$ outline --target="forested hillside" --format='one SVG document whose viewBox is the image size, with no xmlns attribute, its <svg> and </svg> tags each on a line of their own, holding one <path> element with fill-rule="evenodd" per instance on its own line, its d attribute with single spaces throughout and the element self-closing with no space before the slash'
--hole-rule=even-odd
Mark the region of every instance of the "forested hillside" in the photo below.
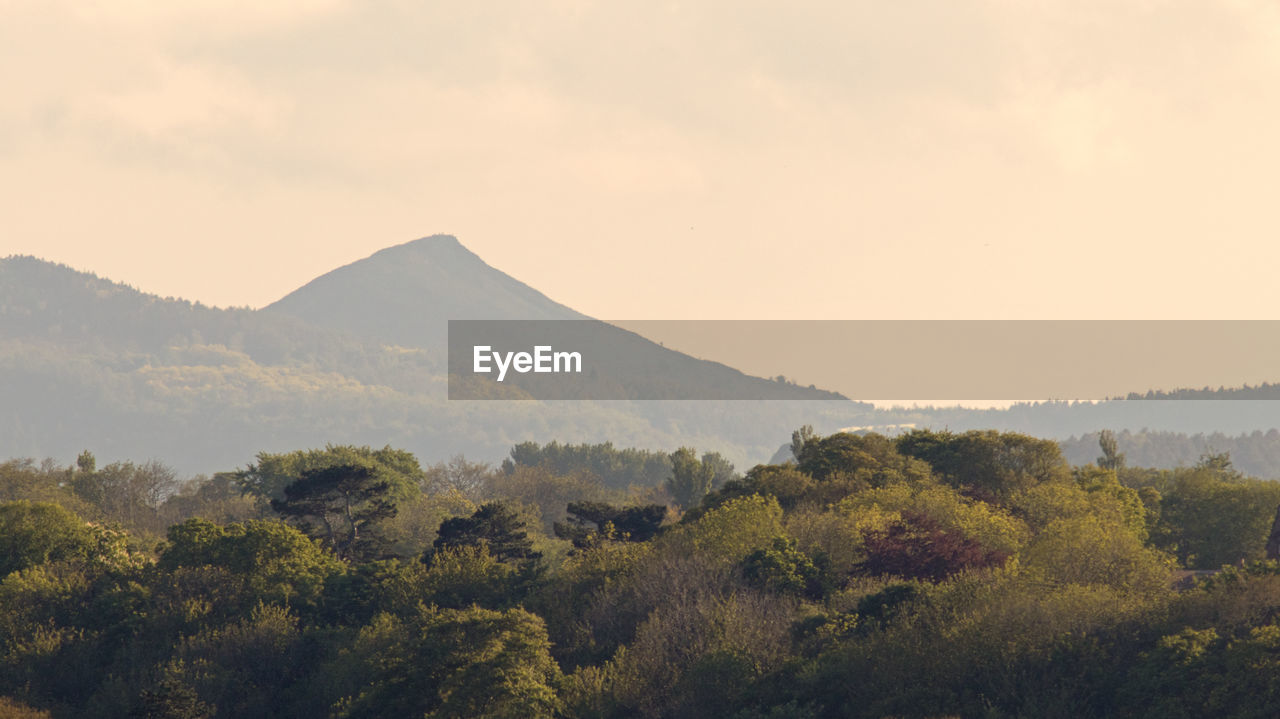
<svg viewBox="0 0 1280 719">
<path fill-rule="evenodd" d="M 1091 717 L 1272 716 L 1280 658 L 1280 563 L 1264 560 L 1280 484 L 1247 478 L 1220 452 L 1175 471 L 1132 467 L 1110 436 L 1102 439 L 1097 463 L 1070 465 L 1054 442 L 1008 432 L 819 435 L 807 427 L 794 432 L 790 461 L 738 470 L 717 453 L 687 448 L 665 455 L 604 445 L 519 445 L 499 468 L 461 458 L 425 467 L 409 451 L 352 446 L 260 453 L 244 467 L 184 483 L 160 462 L 101 464 L 87 451 L 71 466 L 15 460 L 0 465 L 0 713 L 31 717 L 722 717 L 1055 716 Z"/>
<path fill-rule="evenodd" d="M 1280 479 L 1280 430 L 1271 429 L 1266 431 L 1256 430 L 1247 434 L 1230 435 L 1219 432 L 1188 435 L 1183 433 L 1122 430 L 1114 433 L 1119 451 L 1123 452 L 1132 466 L 1169 468 L 1193 466 L 1204 454 L 1223 453 L 1228 454 L 1237 468 L 1247 475 L 1269 479 Z M 1100 433 L 1092 432 L 1060 441 L 1064 454 L 1072 463 L 1087 463 L 1096 457 Z"/>
<path fill-rule="evenodd" d="M 1065 440 L 1072 461 L 1087 461 L 1091 434 L 1107 428 L 1134 432 L 1121 438 L 1147 466 L 1171 467 L 1191 462 L 1206 448 L 1201 441 L 1157 434 L 1140 441 L 1139 430 L 1222 437 L 1210 443 L 1234 450 L 1241 467 L 1261 477 L 1280 477 L 1279 437 L 1267 432 L 1280 427 L 1280 408 L 1271 385 L 1235 390 L 1182 391 L 1099 403 L 1063 402 L 1022 403 L 1005 409 L 877 409 L 863 402 L 809 400 L 838 395 L 786 383 L 748 377 L 728 367 L 683 356 L 628 333 L 619 343 L 637 366 L 651 366 L 650 386 L 694 394 L 713 389 L 731 397 L 744 386 L 757 394 L 792 399 L 771 401 L 449 402 L 446 398 L 444 323 L 452 317 L 565 319 L 583 316 L 489 266 L 450 236 L 436 236 L 394 247 L 322 276 L 263 310 L 212 308 L 178 299 L 161 298 L 88 274 L 28 257 L 0 259 L 0 456 L 54 457 L 65 463 L 87 446 L 109 461 L 160 455 L 188 475 L 241 464 L 260 448 L 275 451 L 330 442 L 393 443 L 434 462 L 458 452 L 492 461 L 520 442 L 617 443 L 666 453 L 687 442 L 717 448 L 743 466 L 768 459 L 794 426 L 809 423 L 824 431 L 895 425 L 957 430 L 997 428 Z"/>
<path fill-rule="evenodd" d="M 446 398 L 443 326 L 448 317 L 574 317 L 578 315 L 484 264 L 450 237 L 435 237 L 396 247 L 320 279 L 266 310 L 218 309 L 171 298 L 161 298 L 88 274 L 25 256 L 0 260 L 0 456 L 72 457 L 85 446 L 115 460 L 162 453 L 187 473 L 208 472 L 240 462 L 262 447 L 278 450 L 333 441 L 392 442 L 426 457 L 445 458 L 456 451 L 497 460 L 510 445 L 527 440 L 619 441 L 639 447 L 672 448 L 687 440 L 712 443 L 741 459 L 760 455 L 792 426 L 834 412 L 837 426 L 872 410 L 862 403 L 742 402 L 732 417 L 714 403 L 670 402 L 450 403 Z M 778 397 L 831 397 L 827 393 L 755 378 L 647 343 L 670 371 L 652 379 L 666 386 L 683 381 L 732 389 L 747 384 L 762 386 Z M 355 314 L 331 313 L 332 283 L 361 285 L 346 304 Z"/>
</svg>

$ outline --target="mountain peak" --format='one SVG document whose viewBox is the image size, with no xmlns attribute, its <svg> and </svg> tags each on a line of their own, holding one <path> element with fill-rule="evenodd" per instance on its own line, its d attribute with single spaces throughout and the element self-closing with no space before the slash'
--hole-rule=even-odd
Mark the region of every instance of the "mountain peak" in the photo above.
<svg viewBox="0 0 1280 719">
<path fill-rule="evenodd" d="M 372 256 L 406 254 L 443 254 L 462 253 L 474 256 L 473 252 L 466 248 L 455 236 L 447 234 L 435 234 L 401 244 L 385 248 L 377 252 Z"/>
<path fill-rule="evenodd" d="M 290 314 L 319 325 L 346 330 L 381 342 L 406 346 L 425 346 L 444 334 L 448 319 L 581 319 L 585 316 L 555 302 L 533 288 L 488 265 L 452 235 L 436 234 L 381 250 L 368 257 L 326 273 L 267 307 L 267 311 Z"/>
<path fill-rule="evenodd" d="M 435 234 L 379 250 L 368 257 L 343 267 L 335 272 L 367 264 L 378 265 L 384 263 L 419 265 L 424 264 L 441 264 L 448 267 L 457 267 L 462 265 L 492 269 L 476 254 L 462 244 L 455 236 L 447 234 Z"/>
</svg>

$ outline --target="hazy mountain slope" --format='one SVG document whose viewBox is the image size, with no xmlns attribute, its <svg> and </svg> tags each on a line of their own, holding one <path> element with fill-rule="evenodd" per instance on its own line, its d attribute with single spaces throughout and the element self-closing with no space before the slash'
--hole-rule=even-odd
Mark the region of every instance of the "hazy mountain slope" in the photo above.
<svg viewBox="0 0 1280 719">
<path fill-rule="evenodd" d="M 442 347 L 447 319 L 519 319 L 542 320 L 585 319 L 580 313 L 551 300 L 538 291 L 489 266 L 452 236 L 436 235 L 382 250 L 367 258 L 326 273 L 263 309 L 264 313 L 293 315 L 318 326 L 342 329 L 376 341 L 410 347 Z"/>
<path fill-rule="evenodd" d="M 1195 465 L 1205 453 L 1228 453 L 1235 468 L 1248 475 L 1266 478 L 1280 478 L 1280 429 L 1235 434 L 1213 433 L 1184 434 L 1180 433 L 1123 430 L 1115 433 L 1119 451 L 1125 455 L 1127 464 L 1134 467 L 1170 468 Z M 1100 454 L 1099 435 L 1094 432 L 1060 441 L 1065 456 L 1074 463 L 1083 464 L 1096 461 Z"/>
<path fill-rule="evenodd" d="M 73 268 L 29 257 L 0 258 L 0 341 L 45 343 L 88 356 L 111 354 L 119 357 L 163 355 L 179 348 L 217 345 L 264 363 L 311 363 L 335 370 L 339 364 L 350 370 L 364 342 L 343 332 L 316 326 L 286 315 L 270 315 L 246 309 L 218 309 L 176 298 L 162 298 Z"/>
<path fill-rule="evenodd" d="M 0 457 L 52 456 L 69 463 L 80 449 L 93 449 L 102 460 L 160 458 L 187 472 L 223 470 L 246 464 L 256 452 L 320 446 L 328 442 L 401 446 L 432 462 L 459 453 L 493 462 L 520 441 L 604 442 L 669 451 L 683 445 L 721 451 L 742 467 L 767 460 L 796 427 L 812 423 L 822 434 L 853 426 L 910 425 L 940 429 L 997 428 L 1062 439 L 1104 429 L 1238 435 L 1280 427 L 1280 402 L 1252 398 L 1275 395 L 1274 385 L 1241 392 L 1196 391 L 1196 400 L 1021 404 L 1005 410 L 928 409 L 880 410 L 858 402 L 771 401 L 564 402 L 450 402 L 445 399 L 443 352 L 424 347 L 448 318 L 470 306 L 470 317 L 578 318 L 582 316 L 486 265 L 451 238 L 437 237 L 393 248 L 317 279 L 267 310 L 219 309 L 152 295 L 70 268 L 26 257 L 0 259 Z M 664 371 L 663 382 L 770 382 L 701 363 L 697 372 Z M 1279 436 L 1269 434 L 1237 446 L 1261 467 L 1270 466 Z M 1149 444 L 1153 451 L 1178 463 L 1200 450 L 1175 440 Z M 694 367 L 699 361 L 660 348 L 665 368 Z M 1094 450 L 1082 445 L 1077 451 L 1086 458 Z M 636 353 L 653 351 L 642 342 Z M 813 393 L 796 387 L 798 397 Z"/>
<path fill-rule="evenodd" d="M 88 447 L 103 460 L 161 458 L 185 472 L 211 472 L 245 464 L 259 451 L 321 446 L 327 442 L 401 446 L 432 462 L 459 453 L 495 461 L 520 441 L 614 442 L 665 450 L 688 444 L 720 450 L 740 463 L 756 460 L 760 447 L 814 416 L 813 402 L 733 403 L 734 412 L 719 403 L 548 402 L 454 403 L 445 400 L 443 352 L 392 346 L 337 329 L 320 327 L 287 313 L 212 308 L 182 300 L 162 298 L 67 267 L 27 257 L 0 259 L 0 457 L 52 456 L 66 462 Z M 567 312 L 534 292 L 517 290 L 510 294 L 545 312 Z M 777 386 L 720 366 L 716 375 Z M 869 406 L 839 401 L 842 412 L 869 412 Z M 371 316 L 404 316 L 370 307 Z"/>
<path fill-rule="evenodd" d="M 450 235 L 437 235 L 379 251 L 369 257 L 329 272 L 262 310 L 264 314 L 293 316 L 318 326 L 343 330 L 382 344 L 426 349 L 434 354 L 447 344 L 447 322 L 451 319 L 536 320 L 585 320 L 590 318 L 553 301 L 527 285 L 489 266 Z M 620 368 L 627 381 L 616 396 L 603 393 L 586 378 L 574 382 L 575 398 L 609 396 L 630 398 L 665 397 L 761 397 L 771 399 L 843 399 L 839 394 L 751 377 L 723 364 L 699 359 L 668 349 L 638 335 L 601 322 L 579 337 L 586 345 L 573 347 L 609 367 Z M 507 387 L 529 388 L 546 378 L 530 375 L 509 378 Z M 529 346 L 546 341 L 545 337 L 529 335 Z"/>
</svg>

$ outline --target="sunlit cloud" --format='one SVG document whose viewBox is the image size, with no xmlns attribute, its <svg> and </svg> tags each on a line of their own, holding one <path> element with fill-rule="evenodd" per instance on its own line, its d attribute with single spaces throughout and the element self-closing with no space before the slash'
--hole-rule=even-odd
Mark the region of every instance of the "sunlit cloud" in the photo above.
<svg viewBox="0 0 1280 719">
<path fill-rule="evenodd" d="M 1280 10 L 1270 2 L 1191 3 L 1132 0 L 855 3 L 801 2 L 427 4 L 395 0 L 282 2 L 100 3 L 0 0 L 0 43 L 15 60 L 0 65 L 0 147 L 9 167 L 0 188 L 15 199 L 0 251 L 43 254 L 161 291 L 223 304 L 264 304 L 331 266 L 433 231 L 453 232 L 494 263 L 581 310 L 604 316 L 788 317 L 803 313 L 915 316 L 1099 316 L 1120 303 L 1130 315 L 1259 312 L 1280 298 L 1260 269 L 1280 259 L 1263 191 L 1280 155 Z M 1170 291 L 1166 278 L 1200 273 L 1205 243 L 1254 256 L 1206 300 Z M 1077 296 L 1079 277 L 1093 273 L 1125 282 L 1120 294 Z M 117 193 L 147 191 L 157 209 L 149 216 L 126 210 Z M 217 257 L 173 271 L 199 243 L 223 243 Z M 201 215 L 184 248 L 167 245 L 175 221 Z M 689 294 L 651 295 L 645 276 L 683 284 Z M 634 268 L 627 279 L 585 270 L 606 261 Z M 740 292 L 754 282 L 777 292 Z"/>
</svg>

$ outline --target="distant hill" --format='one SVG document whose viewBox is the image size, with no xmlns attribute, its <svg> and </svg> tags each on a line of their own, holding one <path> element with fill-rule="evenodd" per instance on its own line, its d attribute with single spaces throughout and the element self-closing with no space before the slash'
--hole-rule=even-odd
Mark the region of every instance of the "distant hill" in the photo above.
<svg viewBox="0 0 1280 719">
<path fill-rule="evenodd" d="M 436 235 L 386 249 L 328 273 L 263 309 L 264 314 L 296 317 L 316 326 L 341 330 L 377 343 L 428 350 L 433 356 L 446 345 L 448 320 L 589 320 L 587 316 L 555 302 L 533 288 L 488 265 L 451 235 Z M 617 390 L 619 399 L 648 399 L 654 397 L 746 397 L 805 400 L 846 399 L 837 393 L 749 376 L 720 363 L 693 358 L 606 323 L 592 323 L 571 334 L 583 345 L 574 347 L 603 367 L 619 368 L 625 375 L 625 385 L 574 377 L 573 386 L 580 392 L 565 398 L 612 396 L 603 392 L 607 389 Z M 510 376 L 504 389 L 538 386 L 545 376 Z M 552 331 L 542 327 L 533 329 L 524 347 L 532 346 L 539 333 Z"/>
<path fill-rule="evenodd" d="M 245 309 L 218 309 L 176 298 L 163 298 L 66 266 L 23 255 L 0 259 L 0 346 L 12 351 L 14 342 L 45 344 L 65 352 L 94 356 L 110 353 L 120 357 L 164 355 L 190 347 L 219 345 L 229 351 L 246 354 L 258 362 L 269 364 L 316 364 L 327 369 L 350 368 L 351 352 L 360 350 L 362 343 L 342 332 L 317 326 L 286 315 L 272 315 Z"/>
<path fill-rule="evenodd" d="M 875 410 L 869 403 L 807 400 L 828 393 L 743 375 L 735 369 L 677 354 L 630 333 L 617 345 L 654 370 L 653 383 L 767 387 L 791 401 L 450 402 L 446 399 L 443 330 L 448 318 L 580 319 L 584 316 L 487 265 L 450 236 L 436 236 L 394 247 L 326 274 L 263 310 L 212 308 L 180 299 L 162 298 L 81 271 L 29 257 L 0 259 L 0 457 L 53 457 L 69 463 L 81 449 L 92 449 L 102 460 L 159 458 L 188 473 L 224 470 L 249 463 L 256 452 L 321 446 L 327 442 L 398 446 L 411 450 L 430 463 L 463 452 L 470 458 L 496 462 L 520 441 L 599 443 L 669 451 L 685 445 L 722 453 L 743 469 L 766 460 L 804 423 L 826 434 L 844 427 L 906 425 L 957 430 L 994 427 L 1063 440 L 1106 429 L 1234 436 L 1280 428 L 1280 403 L 1268 400 L 1276 386 L 1238 390 L 1173 392 L 1166 401 L 1053 402 L 1020 404 L 1004 410 L 934 409 Z M 1269 461 L 1280 435 L 1259 434 L 1247 444 L 1249 455 Z M 1164 440 L 1147 444 L 1156 452 L 1179 460 L 1193 450 Z M 1068 449 L 1072 457 L 1094 451 L 1082 446 Z"/>
<path fill-rule="evenodd" d="M 435 235 L 379 251 L 369 257 L 328 272 L 263 309 L 263 313 L 293 316 L 320 327 L 341 329 L 378 342 L 409 347 L 442 348 L 445 328 L 448 319 L 506 319 L 551 320 L 586 319 L 584 315 L 553 301 L 531 287 L 491 267 L 450 235 Z"/>
<path fill-rule="evenodd" d="M 1199 389 L 1180 389 L 1168 391 L 1148 391 L 1144 393 L 1130 393 L 1124 398 L 1131 400 L 1233 400 L 1237 401 L 1270 400 L 1280 399 L 1280 384 L 1270 383 L 1263 383 L 1256 386 L 1247 385 L 1237 388 L 1220 387 L 1216 389 L 1206 387 Z"/>
<path fill-rule="evenodd" d="M 740 463 L 752 460 L 778 435 L 811 418 L 812 402 L 738 402 L 733 414 L 711 402 L 586 402 L 452 403 L 446 400 L 444 348 L 427 346 L 431 335 L 459 308 L 471 306 L 473 317 L 581 318 L 578 314 L 486 265 L 451 238 L 436 237 L 392 248 L 318 279 L 266 310 L 218 309 L 176 298 L 163 298 L 71 268 L 30 257 L 0 259 L 0 458 L 20 456 L 72 458 L 82 449 L 93 449 L 102 460 L 160 458 L 187 472 L 209 472 L 244 465 L 260 450 L 280 451 L 334 442 L 401 446 L 432 462 L 458 453 L 495 462 L 521 441 L 616 442 L 620 445 L 670 450 L 685 444 L 720 450 Z M 752 383 L 799 398 L 832 395 L 747 376 L 730 368 L 686 357 L 631 336 L 664 360 L 662 381 Z M 869 405 L 840 401 L 839 413 L 871 412 Z M 348 311 L 336 299 L 349 290 Z M 695 371 L 681 379 L 681 367 Z"/>
<path fill-rule="evenodd" d="M 1200 433 L 1188 435 L 1183 433 L 1122 430 L 1116 433 L 1118 450 L 1124 454 L 1128 466 L 1170 469 L 1181 466 L 1194 466 L 1205 453 L 1229 453 L 1234 467 L 1247 475 L 1270 479 L 1280 478 L 1280 430 L 1271 429 L 1265 432 L 1260 430 L 1234 435 L 1219 433 Z M 1065 455 L 1069 461 L 1078 464 L 1095 462 L 1100 454 L 1098 433 L 1093 432 L 1059 441 Z"/>
</svg>

